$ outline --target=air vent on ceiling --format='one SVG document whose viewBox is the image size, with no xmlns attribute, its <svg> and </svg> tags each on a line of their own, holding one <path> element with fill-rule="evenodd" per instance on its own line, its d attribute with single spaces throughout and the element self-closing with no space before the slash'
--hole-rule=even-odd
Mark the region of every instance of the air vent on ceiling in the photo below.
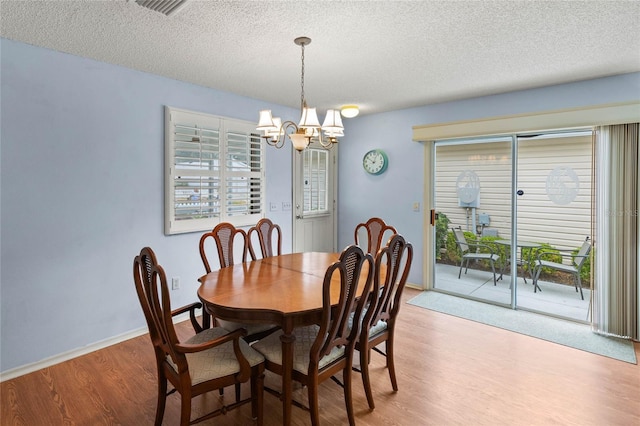
<svg viewBox="0 0 640 426">
<path fill-rule="evenodd" d="M 135 0 L 136 3 L 144 7 L 164 14 L 168 16 L 176 13 L 185 6 L 188 0 Z"/>
</svg>

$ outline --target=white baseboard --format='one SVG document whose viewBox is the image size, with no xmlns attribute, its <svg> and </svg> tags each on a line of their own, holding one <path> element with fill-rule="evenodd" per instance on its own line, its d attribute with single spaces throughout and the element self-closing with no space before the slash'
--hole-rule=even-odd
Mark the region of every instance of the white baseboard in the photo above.
<svg viewBox="0 0 640 426">
<path fill-rule="evenodd" d="M 420 285 L 408 282 L 404 285 L 408 288 L 410 288 L 418 290 L 426 290 Z"/>
<path fill-rule="evenodd" d="M 94 343 L 89 345 L 59 354 L 45 359 L 8 370 L 0 373 L 0 382 L 2 382 L 52 366 L 78 357 L 122 342 L 142 335 L 148 333 L 148 329 L 146 326 L 135 330 L 100 341 Z M 188 312 L 174 317 L 174 323 L 179 323 L 189 318 Z"/>
</svg>

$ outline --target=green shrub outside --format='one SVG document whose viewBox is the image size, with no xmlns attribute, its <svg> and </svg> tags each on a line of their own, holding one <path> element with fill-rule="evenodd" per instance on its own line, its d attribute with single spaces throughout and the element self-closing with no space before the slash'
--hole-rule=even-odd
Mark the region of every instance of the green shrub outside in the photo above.
<svg viewBox="0 0 640 426">
<path fill-rule="evenodd" d="M 447 248 L 446 245 L 447 234 L 448 232 L 450 220 L 444 213 L 438 212 L 438 218 L 436 221 L 436 258 L 441 260 L 441 248 Z"/>
<path fill-rule="evenodd" d="M 590 283 L 591 275 L 591 264 L 590 262 L 591 256 L 590 256 L 585 259 L 584 265 L 583 263 L 580 273 L 580 277 L 583 285 L 584 287 L 585 283 Z M 580 246 L 572 251 L 572 255 L 577 255 L 580 249 Z M 595 255 L 595 252 L 593 252 L 593 247 L 591 255 Z"/>
<path fill-rule="evenodd" d="M 441 260 L 446 263 L 450 263 L 459 264 L 460 262 L 460 255 L 458 247 L 456 243 L 455 238 L 453 232 L 449 231 L 447 233 L 445 245 L 446 251 L 442 256 Z"/>
</svg>

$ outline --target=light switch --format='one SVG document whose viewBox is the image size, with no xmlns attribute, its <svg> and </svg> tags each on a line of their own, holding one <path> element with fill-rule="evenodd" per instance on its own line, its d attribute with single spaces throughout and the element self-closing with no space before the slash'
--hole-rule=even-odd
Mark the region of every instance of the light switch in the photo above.
<svg viewBox="0 0 640 426">
<path fill-rule="evenodd" d="M 420 210 L 420 203 L 418 202 L 414 202 L 413 205 L 413 211 L 415 212 L 419 212 Z"/>
<path fill-rule="evenodd" d="M 273 202 L 271 202 L 270 205 L 270 211 L 272 212 L 277 211 L 278 207 L 277 203 Z"/>
</svg>

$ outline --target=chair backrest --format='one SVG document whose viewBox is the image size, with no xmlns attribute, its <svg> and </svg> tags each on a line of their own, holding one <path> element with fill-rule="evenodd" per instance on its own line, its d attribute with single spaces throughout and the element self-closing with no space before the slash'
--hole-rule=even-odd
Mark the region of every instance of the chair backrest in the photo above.
<svg viewBox="0 0 640 426">
<path fill-rule="evenodd" d="M 587 259 L 591 249 L 591 243 L 589 237 L 586 238 L 578 252 L 576 257 L 574 259 L 574 263 L 577 269 L 579 270 Z"/>
<path fill-rule="evenodd" d="M 252 259 L 258 259 L 254 247 L 254 243 L 256 239 L 260 247 L 262 258 L 271 257 L 275 255 L 281 255 L 281 244 L 282 232 L 280 227 L 267 218 L 263 218 L 257 222 L 257 223 L 254 227 L 250 228 L 247 234 L 249 250 Z"/>
<path fill-rule="evenodd" d="M 381 320 L 386 321 L 391 329 L 397 317 L 401 304 L 401 297 L 407 281 L 413 257 L 413 249 L 412 244 L 406 241 L 402 235 L 397 234 L 392 237 L 387 246 L 381 249 L 375 259 L 373 286 L 367 310 L 362 322 L 363 326 L 362 337 L 368 340 L 368 330 Z"/>
<path fill-rule="evenodd" d="M 375 256 L 382 246 L 385 237 L 390 238 L 393 234 L 397 234 L 397 230 L 392 226 L 386 224 L 383 219 L 374 216 L 365 223 L 361 223 L 356 226 L 354 233 L 354 240 L 356 245 L 363 246 L 359 242 L 365 238 L 363 238 L 366 230 L 366 241 L 367 239 L 366 253 L 369 253 Z"/>
<path fill-rule="evenodd" d="M 169 354 L 177 367 L 177 371 L 188 371 L 186 357 L 174 349 L 178 341 L 172 319 L 170 298 L 164 269 L 157 263 L 156 256 L 150 247 L 144 247 L 139 255 L 134 258 L 133 271 L 135 285 L 139 300 L 147 322 L 151 339 L 157 359 L 158 365 L 162 364 Z"/>
<path fill-rule="evenodd" d="M 207 255 L 207 243 L 209 238 L 212 238 L 215 242 L 219 260 L 220 268 L 230 266 L 234 264 L 234 251 L 237 242 L 236 238 L 241 238 L 239 245 L 241 247 L 242 255 L 242 263 L 246 262 L 248 250 L 248 240 L 246 232 L 244 230 L 236 228 L 231 223 L 223 222 L 214 227 L 212 231 L 206 233 L 201 236 L 199 244 L 199 249 L 201 257 L 207 273 L 212 271 Z"/>
<path fill-rule="evenodd" d="M 452 228 L 456 242 L 463 254 L 469 250 L 469 246 L 464 235 L 464 231 L 460 228 Z"/>
<path fill-rule="evenodd" d="M 354 318 L 353 324 L 360 324 L 360 316 L 368 295 L 371 289 L 373 272 L 373 257 L 369 254 L 365 254 L 361 248 L 355 245 L 349 245 L 341 254 L 339 260 L 330 266 L 325 273 L 323 288 L 323 312 L 318 335 L 310 350 L 310 360 L 309 371 L 316 369 L 320 359 L 330 353 L 334 348 L 346 346 L 348 351 L 352 351 L 360 330 L 359 325 L 351 327 L 349 319 L 353 314 Z M 331 296 L 339 289 L 339 303 L 334 307 L 331 303 Z M 367 265 L 366 278 L 361 277 L 365 263 Z M 359 288 L 362 288 L 362 297 L 358 298 Z"/>
</svg>

